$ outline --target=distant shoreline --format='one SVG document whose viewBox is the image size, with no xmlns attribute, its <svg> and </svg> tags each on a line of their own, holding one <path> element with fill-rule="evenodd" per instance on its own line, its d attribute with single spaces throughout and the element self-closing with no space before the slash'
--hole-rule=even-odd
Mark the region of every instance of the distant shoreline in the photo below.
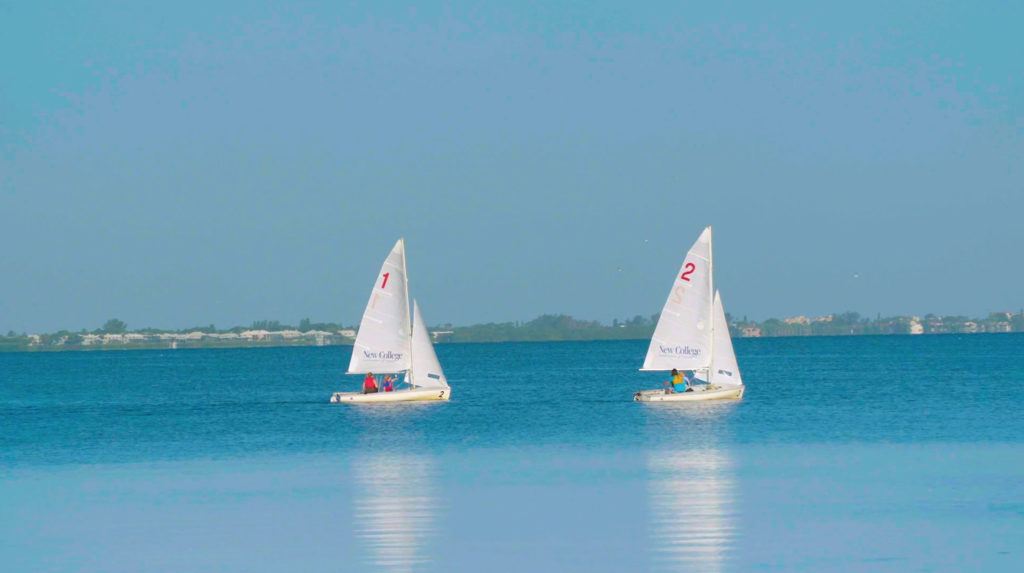
<svg viewBox="0 0 1024 573">
<path fill-rule="evenodd" d="M 344 346 L 354 344 L 358 328 L 331 322 L 315 323 L 305 318 L 295 327 L 270 320 L 258 321 L 249 326 L 221 330 L 212 325 L 180 330 L 140 329 L 132 331 L 122 320 L 110 319 L 98 330 L 73 332 L 64 330 L 45 334 L 19 334 L 12 332 L 0 337 L 0 352 L 39 351 L 280 347 L 299 346 Z M 1024 309 L 1019 313 L 997 312 L 979 320 L 961 316 L 903 316 L 869 319 L 852 312 L 810 317 L 801 315 L 759 322 L 726 315 L 728 327 L 733 338 L 768 338 L 814 336 L 913 335 L 999 333 L 1024 332 Z M 486 323 L 467 326 L 439 325 L 429 329 L 434 341 L 463 343 L 621 340 L 650 340 L 660 316 L 656 314 L 622 320 L 614 319 L 611 324 L 576 319 L 568 315 L 543 315 L 527 322 Z"/>
<path fill-rule="evenodd" d="M 14 347 L 10 345 L 0 345 L 0 353 L 46 353 L 69 352 L 104 352 L 162 350 L 268 349 L 275 348 L 348 347 L 352 346 L 351 341 L 338 343 L 320 343 L 267 341 L 261 342 L 221 344 L 202 343 L 172 346 L 155 344 L 111 344 L 84 346 L 36 346 Z M 650 337 L 627 337 L 615 338 L 604 337 L 600 338 L 556 338 L 536 339 L 514 338 L 499 340 L 438 340 L 437 344 L 485 344 L 524 343 L 626 341 L 647 341 Z M 887 337 L 918 337 L 919 335 L 907 333 L 863 333 L 859 334 L 831 334 L 781 335 L 737 338 L 772 339 L 820 338 Z M 948 332 L 922 335 L 929 338 L 935 336 L 958 336 L 1024 334 L 1020 332 L 978 332 L 974 333 Z"/>
<path fill-rule="evenodd" d="M 12 348 L 0 346 L 0 353 L 48 353 L 71 352 L 107 352 L 130 351 L 159 350 L 165 351 L 172 350 L 205 350 L 238 349 L 327 347 L 352 347 L 351 343 L 314 344 L 308 343 L 293 343 L 270 342 L 266 343 L 224 344 L 210 344 L 180 345 L 173 347 L 169 345 L 141 344 L 118 344 L 83 346 L 43 346 Z"/>
</svg>

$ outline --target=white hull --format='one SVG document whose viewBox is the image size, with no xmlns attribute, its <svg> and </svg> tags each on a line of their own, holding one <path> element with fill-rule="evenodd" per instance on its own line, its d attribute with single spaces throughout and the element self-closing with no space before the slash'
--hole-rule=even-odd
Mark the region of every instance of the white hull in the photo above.
<svg viewBox="0 0 1024 573">
<path fill-rule="evenodd" d="M 446 401 L 450 399 L 450 388 L 444 388 L 419 388 L 389 392 L 381 392 L 366 394 L 359 392 L 336 392 L 331 395 L 330 403 L 384 403 L 418 401 Z"/>
<path fill-rule="evenodd" d="M 664 390 L 648 390 L 640 391 L 634 394 L 634 400 L 642 402 L 678 402 L 724 400 L 737 400 L 741 399 L 745 390 L 745 386 L 741 385 L 733 387 L 716 387 L 705 390 L 695 390 L 691 392 L 679 392 L 666 394 Z"/>
</svg>

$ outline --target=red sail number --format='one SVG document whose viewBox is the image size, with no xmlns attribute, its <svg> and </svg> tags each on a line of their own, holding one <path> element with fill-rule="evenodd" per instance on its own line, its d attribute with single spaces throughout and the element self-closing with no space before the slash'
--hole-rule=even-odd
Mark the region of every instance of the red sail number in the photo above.
<svg viewBox="0 0 1024 573">
<path fill-rule="evenodd" d="M 680 279 L 685 281 L 690 282 L 690 276 L 695 270 L 695 264 L 691 262 L 687 262 L 684 267 L 684 272 L 680 275 Z"/>
<path fill-rule="evenodd" d="M 385 288 L 389 278 L 389 272 L 387 272 L 383 274 L 383 279 L 381 287 L 383 289 Z"/>
</svg>

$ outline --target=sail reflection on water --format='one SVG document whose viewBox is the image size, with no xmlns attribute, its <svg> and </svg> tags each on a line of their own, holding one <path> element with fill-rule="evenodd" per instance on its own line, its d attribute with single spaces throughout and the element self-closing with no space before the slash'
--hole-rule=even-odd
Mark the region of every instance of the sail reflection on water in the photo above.
<svg viewBox="0 0 1024 573">
<path fill-rule="evenodd" d="M 434 463 L 430 456 L 391 453 L 362 456 L 354 460 L 354 477 L 357 488 L 354 505 L 355 531 L 366 563 L 376 570 L 400 572 L 422 569 L 432 560 L 430 551 L 438 504 L 433 482 L 435 472 Z"/>
<path fill-rule="evenodd" d="M 653 451 L 648 454 L 649 494 L 651 508 L 652 558 L 657 569 L 699 572 L 717 572 L 726 569 L 736 540 L 736 504 L 732 461 L 726 452 L 714 449 L 694 449 L 678 451 Z"/>
</svg>

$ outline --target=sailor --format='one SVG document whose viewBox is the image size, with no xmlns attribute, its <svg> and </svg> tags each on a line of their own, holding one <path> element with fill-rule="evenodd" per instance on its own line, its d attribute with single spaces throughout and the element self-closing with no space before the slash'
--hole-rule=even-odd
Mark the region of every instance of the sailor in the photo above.
<svg viewBox="0 0 1024 573">
<path fill-rule="evenodd" d="M 363 393 L 366 394 L 374 393 L 378 392 L 378 388 L 376 382 L 376 378 L 372 372 L 368 372 L 364 378 Z"/>
<path fill-rule="evenodd" d="M 683 380 L 684 392 L 693 392 L 693 384 L 695 380 L 695 375 L 694 371 L 685 371 L 682 376 Z"/>
<path fill-rule="evenodd" d="M 665 382 L 666 389 L 666 393 L 680 392 L 684 392 L 687 387 L 682 374 L 676 369 L 672 369 L 671 373 L 671 377 L 669 381 Z"/>
<path fill-rule="evenodd" d="M 384 377 L 382 388 L 383 392 L 392 392 L 394 389 L 394 383 L 395 379 L 393 375 L 389 374 Z"/>
<path fill-rule="evenodd" d="M 671 381 L 673 386 L 673 389 L 677 392 L 686 392 L 689 388 L 689 381 L 684 374 L 674 369 L 672 372 L 672 377 Z"/>
</svg>

